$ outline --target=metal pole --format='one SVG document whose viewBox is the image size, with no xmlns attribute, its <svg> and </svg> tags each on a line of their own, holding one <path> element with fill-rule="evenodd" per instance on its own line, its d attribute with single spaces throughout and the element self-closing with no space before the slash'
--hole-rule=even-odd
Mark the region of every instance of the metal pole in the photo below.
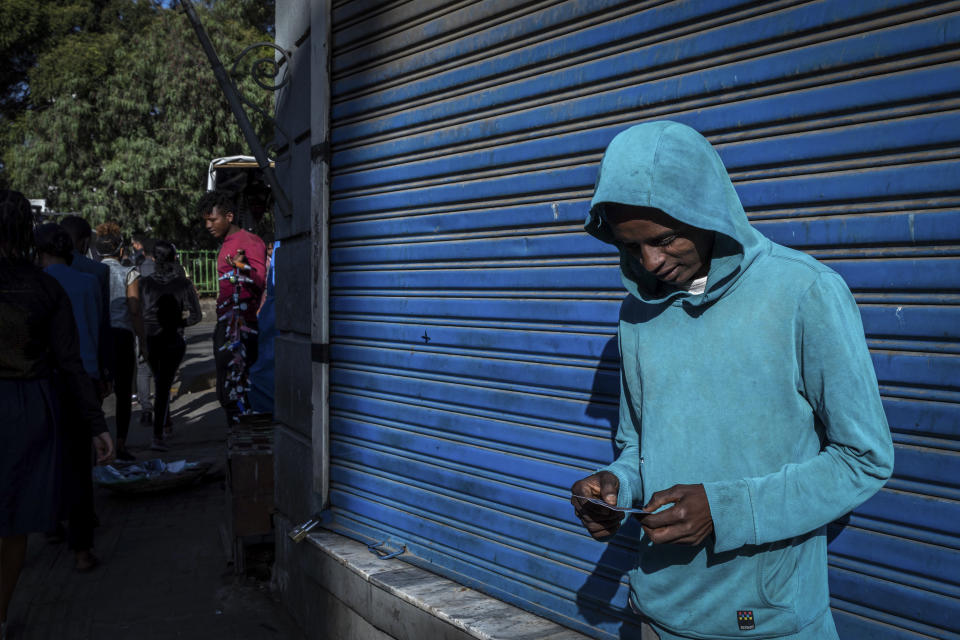
<svg viewBox="0 0 960 640">
<path fill-rule="evenodd" d="M 215 76 L 229 104 L 239 126 L 274 196 L 275 203 L 283 215 L 288 216 L 292 214 L 292 208 L 289 199 L 280 185 L 273 167 L 248 118 L 236 89 L 220 60 L 190 0 L 179 0 L 196 33 L 202 47 L 211 64 Z"/>
</svg>

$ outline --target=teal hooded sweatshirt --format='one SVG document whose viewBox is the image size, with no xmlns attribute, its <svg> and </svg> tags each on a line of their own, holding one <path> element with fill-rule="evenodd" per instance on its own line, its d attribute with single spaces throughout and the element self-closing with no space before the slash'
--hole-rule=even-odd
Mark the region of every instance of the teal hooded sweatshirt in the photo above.
<svg viewBox="0 0 960 640">
<path fill-rule="evenodd" d="M 830 614 L 827 575 L 826 525 L 855 508 L 881 487 L 892 471 L 893 448 L 857 306 L 840 275 L 806 255 L 773 243 L 752 228 L 719 156 L 705 138 L 685 124 L 652 121 L 617 134 L 605 152 L 586 225 L 587 232 L 606 242 L 617 245 L 602 212 L 606 202 L 654 208 L 690 225 L 716 232 L 705 292 L 697 296 L 659 282 L 627 251 L 620 249 L 622 278 L 628 293 L 620 313 L 621 400 L 616 442 L 620 455 L 607 469 L 620 479 L 619 506 L 645 505 L 653 493 L 678 484 L 704 484 L 715 533 L 698 546 L 655 544 L 642 536 L 636 567 L 630 572 L 631 602 L 665 638 L 790 638 L 820 640 L 838 637 Z"/>
</svg>

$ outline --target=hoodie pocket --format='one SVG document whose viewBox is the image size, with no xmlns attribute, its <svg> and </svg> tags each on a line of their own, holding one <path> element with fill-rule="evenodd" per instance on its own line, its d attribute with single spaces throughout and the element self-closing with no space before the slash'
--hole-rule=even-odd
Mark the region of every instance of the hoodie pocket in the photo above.
<svg viewBox="0 0 960 640">
<path fill-rule="evenodd" d="M 722 554 L 714 554 L 706 549 L 673 545 L 654 545 L 645 540 L 641 544 L 640 564 L 630 575 L 633 598 L 644 615 L 677 635 L 699 638 L 741 638 L 747 636 L 772 637 L 796 633 L 798 626 L 791 591 L 795 592 L 795 581 L 791 580 L 797 562 L 790 548 L 755 547 Z M 739 615 L 747 611 L 755 623 L 755 629 L 743 629 Z"/>
<path fill-rule="evenodd" d="M 800 549 L 790 540 L 773 543 L 766 551 L 760 554 L 760 570 L 758 574 L 758 592 L 763 603 L 770 607 L 785 609 L 791 609 L 797 598 L 798 584 L 798 568 L 800 556 Z"/>
</svg>

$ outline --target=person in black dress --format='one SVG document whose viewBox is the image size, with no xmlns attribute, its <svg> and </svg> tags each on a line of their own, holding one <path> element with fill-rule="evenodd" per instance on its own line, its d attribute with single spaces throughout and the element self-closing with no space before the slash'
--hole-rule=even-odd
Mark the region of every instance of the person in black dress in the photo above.
<svg viewBox="0 0 960 640">
<path fill-rule="evenodd" d="M 153 422 L 154 436 L 151 449 L 162 451 L 167 450 L 166 438 L 170 435 L 169 404 L 170 388 L 185 352 L 186 345 L 182 333 L 183 328 L 199 322 L 202 315 L 194 285 L 183 275 L 176 260 L 176 249 L 172 243 L 160 240 L 155 243 L 153 253 L 155 268 L 151 275 L 141 278 L 140 293 L 143 309 L 143 318 L 147 340 L 148 359 L 155 381 L 154 416 Z"/>
<path fill-rule="evenodd" d="M 81 423 L 91 436 L 100 462 L 111 459 L 113 446 L 98 400 L 94 383 L 84 370 L 78 346 L 78 334 L 69 298 L 57 281 L 34 264 L 33 218 L 29 203 L 19 192 L 0 190 L 0 417 L 0 525 L 0 634 L 5 634 L 8 608 L 24 563 L 27 533 L 53 530 L 62 514 L 61 500 L 62 440 L 56 391 L 58 386 L 71 394 L 82 417 Z"/>
</svg>

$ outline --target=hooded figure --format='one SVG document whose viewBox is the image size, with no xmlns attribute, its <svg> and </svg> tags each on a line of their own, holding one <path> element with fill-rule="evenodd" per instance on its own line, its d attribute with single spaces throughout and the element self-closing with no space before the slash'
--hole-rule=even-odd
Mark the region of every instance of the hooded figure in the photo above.
<svg viewBox="0 0 960 640">
<path fill-rule="evenodd" d="M 875 494 L 892 472 L 893 448 L 857 306 L 840 275 L 806 255 L 773 243 L 752 228 L 718 154 L 697 131 L 676 122 L 653 122 L 632 127 L 616 136 L 605 151 L 585 230 L 620 249 L 622 278 L 628 293 L 620 313 L 621 402 L 616 442 L 620 453 L 611 466 L 574 484 L 573 494 L 594 497 L 621 508 L 642 506 L 655 514 L 637 516 L 644 528 L 636 567 L 630 572 L 631 606 L 665 638 L 797 638 L 822 640 L 837 637 L 830 611 L 827 578 L 826 526 Z M 574 498 L 575 510 L 594 537 L 603 539 L 616 531 L 624 514 Z"/>
</svg>

